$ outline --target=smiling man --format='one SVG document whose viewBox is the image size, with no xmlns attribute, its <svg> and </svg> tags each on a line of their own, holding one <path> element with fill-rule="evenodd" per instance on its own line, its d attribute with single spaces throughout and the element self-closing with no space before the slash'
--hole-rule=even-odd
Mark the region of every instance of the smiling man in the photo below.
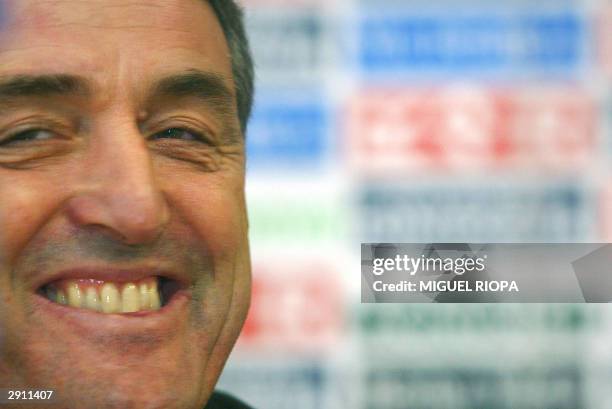
<svg viewBox="0 0 612 409">
<path fill-rule="evenodd" d="M 238 406 L 212 392 L 245 319 L 250 297 L 250 269 L 244 191 L 245 162 L 244 135 L 252 98 L 252 68 L 239 9 L 229 0 L 86 0 L 0 0 L 4 7 L 0 41 L 0 388 L 15 390 L 54 390 L 52 402 L 13 401 L 8 407 L 80 409 L 123 408 L 200 408 Z"/>
</svg>

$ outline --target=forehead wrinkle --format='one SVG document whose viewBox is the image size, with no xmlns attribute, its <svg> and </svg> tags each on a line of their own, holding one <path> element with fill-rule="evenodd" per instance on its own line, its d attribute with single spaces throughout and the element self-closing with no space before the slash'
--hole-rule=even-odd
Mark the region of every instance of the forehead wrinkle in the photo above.
<svg viewBox="0 0 612 409">
<path fill-rule="evenodd" d="M 137 6 L 155 8 L 163 8 L 167 6 L 168 0 L 146 0 L 129 2 L 124 0 L 116 1 L 117 4 L 111 4 L 112 1 L 106 0 L 104 1 L 98 1 L 98 7 L 105 8 L 128 7 Z M 37 0 L 37 4 L 59 5 L 68 4 L 72 6 L 76 3 L 79 3 L 85 5 L 90 5 L 96 1 L 93 0 Z M 174 5 L 182 5 L 184 2 L 179 2 Z"/>
<path fill-rule="evenodd" d="M 147 24 L 131 24 L 127 25 L 107 23 L 109 24 L 92 24 L 88 22 L 61 22 L 63 23 L 51 24 L 45 27 L 50 28 L 82 28 L 91 29 L 110 30 L 122 32 L 143 30 L 148 31 L 152 28 Z M 188 28 L 184 29 L 168 27 L 160 27 L 155 30 L 166 32 L 186 34 L 192 34 Z"/>
<path fill-rule="evenodd" d="M 174 23 L 173 15 L 177 12 L 187 10 L 189 2 L 185 1 L 175 2 L 169 6 L 170 0 L 162 1 L 140 1 L 128 2 L 118 1 L 111 5 L 109 1 L 77 0 L 41 0 L 23 8 L 16 7 L 17 13 L 9 13 L 9 25 L 21 25 L 32 20 L 38 28 L 66 28 L 81 27 L 89 29 L 107 29 L 114 30 L 151 29 L 151 22 L 141 23 L 143 16 L 156 19 L 156 30 L 173 32 L 190 33 L 189 27 L 182 29 Z M 72 12 L 68 14 L 62 11 L 67 8 Z M 202 6 L 207 4 L 203 1 L 198 1 Z M 117 11 L 121 11 L 121 16 L 117 17 Z M 20 4 L 16 1 L 16 5 Z"/>
</svg>

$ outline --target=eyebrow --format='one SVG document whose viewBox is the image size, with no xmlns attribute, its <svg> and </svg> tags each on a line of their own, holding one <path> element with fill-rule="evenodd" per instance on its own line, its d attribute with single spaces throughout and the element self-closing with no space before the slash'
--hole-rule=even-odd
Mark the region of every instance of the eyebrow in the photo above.
<svg viewBox="0 0 612 409">
<path fill-rule="evenodd" d="M 162 78 L 157 84 L 154 94 L 158 94 L 176 97 L 194 97 L 200 99 L 204 102 L 212 102 L 221 103 L 220 109 L 230 112 L 233 104 L 233 94 L 221 75 L 192 69 L 182 73 Z M 79 76 L 67 74 L 43 74 L 41 75 L 19 75 L 8 77 L 0 77 L 0 99 L 19 97 L 38 97 L 58 95 L 89 94 L 90 88 L 86 79 Z"/>
<path fill-rule="evenodd" d="M 236 115 L 236 106 L 233 93 L 227 85 L 224 76 L 219 74 L 195 69 L 191 69 L 181 73 L 161 78 L 154 86 L 150 100 L 158 97 L 183 98 L 195 98 L 215 112 L 225 125 L 229 124 Z M 81 76 L 69 74 L 42 74 L 38 75 L 18 75 L 7 77 L 0 76 L 0 107 L 11 104 L 15 98 L 38 98 L 58 96 L 91 96 L 93 88 L 90 81 Z M 234 129 L 226 129 L 224 133 L 231 144 L 241 139 Z"/>
<path fill-rule="evenodd" d="M 224 77 L 218 74 L 191 69 L 183 73 L 177 74 L 162 78 L 158 83 L 156 88 L 155 93 L 160 94 L 164 94 L 177 97 L 194 97 L 202 99 L 206 101 L 213 99 L 225 102 L 233 102 L 233 94 L 230 89 L 225 83 Z"/>
<path fill-rule="evenodd" d="M 45 97 L 57 95 L 66 95 L 89 94 L 90 89 L 85 79 L 78 76 L 63 74 L 44 74 L 42 75 L 18 75 L 10 77 L 0 77 L 0 103 L 12 98 L 21 97 Z"/>
</svg>

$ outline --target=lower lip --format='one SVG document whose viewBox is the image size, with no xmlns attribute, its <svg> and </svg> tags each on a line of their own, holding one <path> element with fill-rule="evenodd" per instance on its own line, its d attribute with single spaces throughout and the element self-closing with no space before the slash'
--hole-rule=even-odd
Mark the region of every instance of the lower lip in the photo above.
<svg viewBox="0 0 612 409">
<path fill-rule="evenodd" d="M 101 313 L 90 310 L 71 307 L 53 302 L 38 294 L 33 295 L 33 304 L 36 312 L 47 322 L 52 321 L 58 324 L 63 323 L 72 327 L 73 331 L 86 336 L 98 334 L 103 335 L 117 334 L 138 335 L 148 334 L 153 335 L 160 335 L 167 334 L 185 321 L 187 306 L 191 294 L 185 290 L 178 290 L 166 304 L 158 310 L 150 311 L 142 311 L 120 314 L 109 314 Z"/>
</svg>

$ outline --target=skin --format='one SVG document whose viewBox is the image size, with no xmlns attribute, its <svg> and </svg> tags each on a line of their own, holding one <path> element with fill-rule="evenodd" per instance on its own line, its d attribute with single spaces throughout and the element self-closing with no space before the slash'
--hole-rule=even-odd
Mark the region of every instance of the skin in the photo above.
<svg viewBox="0 0 612 409">
<path fill-rule="evenodd" d="M 79 75 L 87 87 L 71 93 L 54 93 L 0 99 L 0 388 L 55 390 L 55 402 L 43 404 L 45 408 L 202 408 L 208 399 L 244 321 L 250 298 L 250 270 L 244 190 L 245 162 L 243 141 L 236 112 L 230 61 L 226 41 L 211 6 L 200 0 L 104 0 L 70 1 L 13 0 L 6 2 L 6 20 L 0 35 L 0 81 L 19 75 Z M 59 271 L 86 266 L 96 269 L 160 269 L 176 272 L 186 283 L 184 300 L 154 318 L 110 316 L 88 311 L 88 319 L 62 312 L 43 303 L 34 286 L 44 278 Z M 188 93 L 156 93 L 160 79 L 194 72 L 210 74 L 229 90 L 227 95 L 197 97 Z M 24 137 L 10 140 L 25 130 L 32 130 Z M 170 128 L 196 131 L 164 131 Z"/>
</svg>

